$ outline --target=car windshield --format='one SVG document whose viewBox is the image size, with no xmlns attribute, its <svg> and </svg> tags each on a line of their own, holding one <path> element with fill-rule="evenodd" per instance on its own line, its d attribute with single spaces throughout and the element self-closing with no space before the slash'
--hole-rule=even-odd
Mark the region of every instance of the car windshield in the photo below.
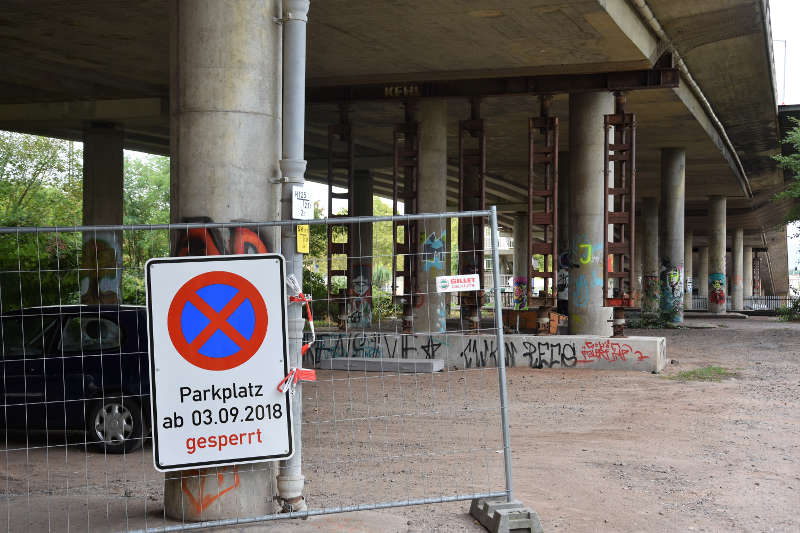
<svg viewBox="0 0 800 533">
<path fill-rule="evenodd" d="M 24 317 L 7 317 L 2 319 L 0 330 L 0 349 L 3 359 L 42 356 L 46 347 L 47 335 L 53 328 L 56 322 L 56 316 L 33 315 Z"/>
</svg>

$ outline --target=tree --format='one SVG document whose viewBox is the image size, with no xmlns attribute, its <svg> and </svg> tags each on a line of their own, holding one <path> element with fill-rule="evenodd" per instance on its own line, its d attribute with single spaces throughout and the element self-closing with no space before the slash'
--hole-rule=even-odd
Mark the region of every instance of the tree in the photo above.
<svg viewBox="0 0 800 533">
<path fill-rule="evenodd" d="M 800 196 L 800 120 L 790 117 L 794 127 L 790 129 L 782 143 L 791 145 L 793 153 L 786 155 L 777 155 L 773 157 L 783 169 L 788 170 L 792 173 L 792 180 L 783 191 L 775 195 L 774 200 L 779 201 L 790 199 L 794 200 L 790 208 L 785 217 L 785 221 L 787 224 L 800 221 L 800 204 L 797 200 Z"/>
</svg>

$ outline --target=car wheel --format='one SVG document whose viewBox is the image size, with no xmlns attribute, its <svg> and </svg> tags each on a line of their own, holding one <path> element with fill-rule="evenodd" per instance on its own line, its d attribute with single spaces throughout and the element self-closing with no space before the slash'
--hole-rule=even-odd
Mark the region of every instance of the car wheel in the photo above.
<svg viewBox="0 0 800 533">
<path fill-rule="evenodd" d="M 133 451 L 142 446 L 144 430 L 143 418 L 139 404 L 133 400 L 120 398 L 106 398 L 97 403 L 92 410 L 88 421 L 87 440 L 95 449 L 111 453 L 123 453 Z"/>
</svg>

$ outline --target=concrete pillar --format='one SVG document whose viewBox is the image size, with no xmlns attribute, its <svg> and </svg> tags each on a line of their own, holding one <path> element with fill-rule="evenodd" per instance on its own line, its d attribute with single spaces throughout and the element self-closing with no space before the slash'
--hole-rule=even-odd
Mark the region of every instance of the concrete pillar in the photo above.
<svg viewBox="0 0 800 533">
<path fill-rule="evenodd" d="M 643 239 L 639 240 L 637 245 L 642 247 L 642 299 L 641 308 L 643 313 L 654 314 L 658 313 L 660 305 L 659 260 L 659 204 L 657 199 L 653 197 L 648 197 L 643 199 L 642 207 L 644 227 L 644 234 Z"/>
<path fill-rule="evenodd" d="M 693 287 L 694 280 L 693 261 L 693 254 L 692 250 L 693 246 L 693 232 L 690 230 L 686 230 L 684 236 L 684 276 L 685 280 L 684 287 L 684 309 L 692 309 Z"/>
<path fill-rule="evenodd" d="M 439 213 L 446 212 L 447 186 L 447 102 L 443 99 L 424 99 L 417 104 L 416 119 L 419 124 L 419 170 L 417 205 L 419 213 Z M 418 290 L 425 294 L 422 306 L 415 310 L 414 332 L 444 332 L 446 328 L 445 298 L 443 294 L 436 291 L 436 276 L 449 275 L 445 270 L 445 244 L 448 228 L 447 224 L 449 219 L 438 218 L 419 221 L 421 250 L 420 261 L 417 270 Z"/>
<path fill-rule="evenodd" d="M 644 233 L 644 226 L 643 228 L 644 219 L 644 215 L 638 215 L 635 221 L 635 243 L 633 267 L 634 269 L 634 275 L 633 298 L 635 306 L 641 306 L 642 291 L 643 285 L 643 255 Z"/>
<path fill-rule="evenodd" d="M 353 226 L 354 234 L 351 239 L 352 245 L 352 253 L 349 266 L 350 273 L 349 280 L 347 306 L 347 324 L 349 328 L 360 328 L 369 327 L 372 322 L 372 283 L 373 227 L 372 223 L 362 223 Z M 373 188 L 371 174 L 366 170 L 356 170 L 354 174 L 354 181 L 353 216 L 373 216 Z"/>
<path fill-rule="evenodd" d="M 173 0 L 170 10 L 170 96 L 172 221 L 204 216 L 221 223 L 236 219 L 279 220 L 281 193 L 279 162 L 281 158 L 282 122 L 282 38 L 281 25 L 274 21 L 281 16 L 280 3 L 276 0 L 219 2 L 215 0 Z M 186 494 L 208 494 L 233 476 L 230 468 L 202 469 L 202 475 L 174 472 L 166 475 L 164 502 L 166 516 L 185 521 L 209 520 L 274 513 L 273 496 L 277 493 L 274 462 L 238 466 L 234 471 L 238 485 L 207 505 L 198 505 Z M 265 236 L 269 250 L 280 250 L 280 230 L 275 230 Z"/>
<path fill-rule="evenodd" d="M 709 249 L 707 246 L 699 247 L 697 273 L 694 283 L 698 291 L 698 297 L 707 298 L 708 296 L 708 292 L 709 256 Z"/>
<path fill-rule="evenodd" d="M 744 299 L 753 298 L 753 248 L 750 246 L 745 246 L 743 256 L 743 295 Z M 745 301 L 745 305 L 749 304 Z"/>
<path fill-rule="evenodd" d="M 273 0 L 258 2 L 235 0 L 223 3 L 212 0 L 173 0 L 171 17 L 171 75 L 170 84 L 171 142 L 171 215 L 173 222 L 195 217 L 208 217 L 217 222 L 240 220 L 279 220 L 281 192 L 279 162 L 281 158 L 281 28 L 272 19 L 280 16 L 280 2 Z M 266 244 L 269 250 L 280 250 L 280 230 L 267 230 Z"/>
<path fill-rule="evenodd" d="M 743 259 L 743 249 L 744 235 L 743 228 L 740 227 L 735 230 L 733 242 L 732 255 L 732 276 L 731 285 L 732 309 L 739 311 L 744 308 Z"/>
<path fill-rule="evenodd" d="M 672 323 L 683 323 L 684 263 L 684 214 L 685 192 L 685 148 L 663 148 L 661 152 L 661 199 L 659 243 L 661 295 L 661 310 L 669 315 Z"/>
<path fill-rule="evenodd" d="M 593 93 L 571 94 L 569 99 L 570 207 L 570 231 L 569 330 L 570 334 L 592 334 L 610 336 L 612 332 L 610 324 L 612 309 L 603 306 L 603 244 L 607 236 L 607 229 L 604 225 L 604 115 L 614 113 L 614 99 L 611 93 L 599 92 Z"/>
<path fill-rule="evenodd" d="M 709 311 L 713 313 L 726 313 L 726 198 L 722 196 L 711 196 L 709 210 L 710 217 L 711 233 L 709 247 L 709 264 L 708 285 Z"/>
<path fill-rule="evenodd" d="M 527 214 L 517 214 L 514 216 L 513 235 L 514 250 L 513 259 L 513 284 L 514 294 L 513 303 L 514 309 L 527 309 L 527 304 L 528 279 L 527 266 L 531 261 L 531 257 L 528 254 L 529 224 Z"/>
<path fill-rule="evenodd" d="M 568 310 L 570 255 L 570 226 L 569 167 L 569 155 L 566 151 L 559 155 L 558 211 L 558 272 L 557 277 L 558 309 L 560 313 L 566 314 Z"/>
<path fill-rule="evenodd" d="M 93 125 L 84 131 L 83 168 L 83 225 L 118 225 L 123 223 L 123 131 L 111 125 Z M 80 276 L 81 302 L 87 304 L 109 304 L 122 303 L 122 233 L 113 231 L 84 232 Z"/>
</svg>

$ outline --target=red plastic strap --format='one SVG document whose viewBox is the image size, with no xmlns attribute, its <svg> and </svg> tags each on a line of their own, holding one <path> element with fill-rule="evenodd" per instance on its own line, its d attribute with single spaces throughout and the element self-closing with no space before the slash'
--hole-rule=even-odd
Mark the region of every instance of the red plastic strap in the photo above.
<svg viewBox="0 0 800 533">
<path fill-rule="evenodd" d="M 289 296 L 290 302 L 296 302 L 305 303 L 307 311 L 308 320 L 311 324 L 313 330 L 313 316 L 311 310 L 310 304 L 310 300 L 301 291 L 297 296 Z M 304 356 L 310 347 L 311 343 L 307 343 L 302 346 L 301 351 L 301 355 Z"/>
<path fill-rule="evenodd" d="M 287 376 L 283 378 L 277 387 L 278 392 L 283 393 L 288 385 L 294 386 L 300 381 L 316 381 L 316 373 L 314 369 L 292 368 Z"/>
</svg>

